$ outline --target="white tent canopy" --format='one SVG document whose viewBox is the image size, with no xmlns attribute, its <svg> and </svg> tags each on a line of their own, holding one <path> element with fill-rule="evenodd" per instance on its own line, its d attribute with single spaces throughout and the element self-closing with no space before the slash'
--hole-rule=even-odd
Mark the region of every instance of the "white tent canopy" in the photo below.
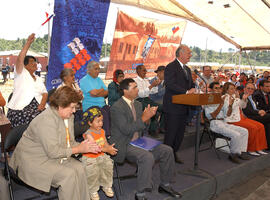
<svg viewBox="0 0 270 200">
<path fill-rule="evenodd" d="M 225 40 L 231 43 L 241 50 L 270 49 L 270 0 L 111 0 L 111 2 L 122 4 L 135 6 L 144 9 L 176 17 L 180 17 L 196 23 L 207 28 L 221 37 Z"/>
</svg>

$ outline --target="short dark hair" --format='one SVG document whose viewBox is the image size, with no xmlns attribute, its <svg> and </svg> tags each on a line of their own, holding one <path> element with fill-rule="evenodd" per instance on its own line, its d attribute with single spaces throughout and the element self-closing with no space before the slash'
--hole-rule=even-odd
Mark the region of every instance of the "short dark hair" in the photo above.
<svg viewBox="0 0 270 200">
<path fill-rule="evenodd" d="M 24 60 L 24 64 L 25 66 L 29 64 L 29 60 L 32 59 L 34 59 L 36 62 L 37 60 L 34 56 L 28 55 L 30 56 L 25 56 Z"/>
<path fill-rule="evenodd" d="M 248 77 L 246 81 L 249 82 L 247 81 L 252 80 L 253 83 L 254 81 L 255 80 L 251 77 L 249 77 L 249 79 Z"/>
<path fill-rule="evenodd" d="M 204 66 L 203 67 L 203 72 L 207 66 L 208 67 L 209 67 L 211 71 L 211 66 L 207 65 L 206 65 Z"/>
<path fill-rule="evenodd" d="M 127 90 L 129 89 L 129 84 L 135 82 L 132 78 L 125 78 L 120 84 L 120 91 L 123 96 L 124 92 L 122 91 Z"/>
<path fill-rule="evenodd" d="M 59 106 L 64 108 L 68 107 L 71 103 L 77 103 L 82 100 L 82 97 L 78 94 L 77 90 L 76 92 L 73 88 L 67 86 L 63 86 L 63 87 L 58 88 L 51 96 L 49 100 L 51 106 L 57 109 L 59 108 Z"/>
<path fill-rule="evenodd" d="M 220 85 L 219 82 L 211 82 L 209 86 L 210 89 L 213 89 L 214 87 L 214 85 Z"/>
<path fill-rule="evenodd" d="M 263 79 L 263 81 L 262 79 L 259 83 L 259 87 L 264 87 L 265 83 L 270 83 L 268 80 Z"/>
<path fill-rule="evenodd" d="M 237 79 L 237 75 L 236 74 L 232 74 L 230 78 L 232 81 L 232 77 L 235 76 L 236 76 Z"/>
<path fill-rule="evenodd" d="M 139 70 L 141 70 L 144 65 L 138 65 L 136 68 L 136 69 L 137 74 Z"/>
</svg>

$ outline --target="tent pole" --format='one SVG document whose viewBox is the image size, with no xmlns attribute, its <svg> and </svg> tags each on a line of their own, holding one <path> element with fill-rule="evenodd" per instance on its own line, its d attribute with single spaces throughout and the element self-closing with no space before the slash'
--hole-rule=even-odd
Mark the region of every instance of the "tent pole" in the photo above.
<svg viewBox="0 0 270 200">
<path fill-rule="evenodd" d="M 239 71 L 241 74 L 241 66 L 240 68 L 242 55 L 242 50 L 240 50 L 239 53 Z"/>
<path fill-rule="evenodd" d="M 244 51 L 247 57 L 248 62 L 250 66 L 252 73 L 252 74 L 256 74 L 254 72 L 254 68 L 253 70 L 249 57 L 249 56 L 246 52 L 246 50 Z"/>
<path fill-rule="evenodd" d="M 227 59 L 226 59 L 224 63 L 219 69 L 222 70 L 225 64 L 230 60 L 232 60 L 230 59 L 238 53 L 239 52 L 236 52 L 231 55 L 233 56 L 231 56 Z"/>
</svg>

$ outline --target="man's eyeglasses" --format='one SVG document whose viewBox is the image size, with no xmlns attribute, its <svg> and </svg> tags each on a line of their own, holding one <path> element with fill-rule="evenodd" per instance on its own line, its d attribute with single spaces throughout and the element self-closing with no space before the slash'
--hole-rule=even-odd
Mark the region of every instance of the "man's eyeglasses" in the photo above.
<svg viewBox="0 0 270 200">
<path fill-rule="evenodd" d="M 212 89 L 220 89 L 220 87 L 215 87 Z"/>
<path fill-rule="evenodd" d="M 253 88 L 245 88 L 248 90 L 256 90 Z"/>
</svg>

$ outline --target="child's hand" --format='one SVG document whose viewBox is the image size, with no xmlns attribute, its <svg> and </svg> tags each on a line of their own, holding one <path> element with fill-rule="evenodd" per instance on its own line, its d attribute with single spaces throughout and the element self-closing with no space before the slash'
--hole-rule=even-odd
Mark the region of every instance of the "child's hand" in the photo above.
<svg viewBox="0 0 270 200">
<path fill-rule="evenodd" d="M 109 153 L 111 155 L 116 155 L 118 150 L 119 149 L 114 148 L 114 145 L 116 144 L 111 144 L 113 145 L 108 145 L 107 148 L 107 153 Z"/>
</svg>

